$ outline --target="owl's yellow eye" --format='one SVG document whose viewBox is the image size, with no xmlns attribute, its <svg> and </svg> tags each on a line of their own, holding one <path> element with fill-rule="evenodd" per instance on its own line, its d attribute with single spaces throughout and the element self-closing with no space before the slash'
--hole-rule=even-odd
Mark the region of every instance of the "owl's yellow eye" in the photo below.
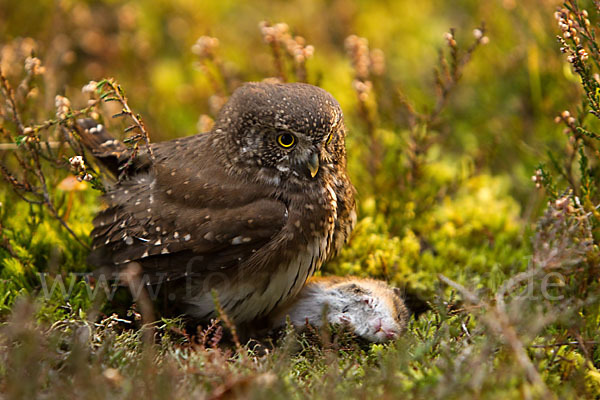
<svg viewBox="0 0 600 400">
<path fill-rule="evenodd" d="M 329 144 L 330 144 L 333 138 L 333 133 L 330 133 L 326 141 L 327 146 Z"/>
<path fill-rule="evenodd" d="M 277 137 L 277 141 L 279 145 L 285 148 L 289 148 L 293 146 L 295 144 L 296 138 L 292 135 L 288 133 L 283 133 L 285 134 L 281 134 Z"/>
</svg>

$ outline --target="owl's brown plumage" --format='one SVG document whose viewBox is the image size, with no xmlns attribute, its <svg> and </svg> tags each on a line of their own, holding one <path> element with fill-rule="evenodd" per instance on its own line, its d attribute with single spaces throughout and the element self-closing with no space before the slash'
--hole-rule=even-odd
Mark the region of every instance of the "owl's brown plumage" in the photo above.
<svg viewBox="0 0 600 400">
<path fill-rule="evenodd" d="M 175 289 L 170 298 L 187 304 L 187 314 L 203 319 L 214 316 L 214 302 L 210 291 L 216 290 L 223 310 L 237 323 L 249 322 L 265 315 L 300 290 L 309 277 L 347 241 L 356 220 L 354 190 L 346 174 L 345 131 L 341 109 L 335 99 L 324 90 L 307 84 L 284 84 L 250 83 L 236 90 L 224 107 L 210 132 L 165 142 L 152 144 L 155 161 L 142 151 L 128 171 L 128 178 L 111 188 L 105 196 L 108 207 L 94 219 L 93 246 L 90 260 L 94 265 L 119 269 L 131 261 L 139 262 L 147 278 L 155 285 L 168 280 Z M 115 171 L 127 158 L 127 150 L 121 143 L 111 141 L 103 127 L 87 120 L 79 123 L 83 141 L 99 159 Z"/>
</svg>

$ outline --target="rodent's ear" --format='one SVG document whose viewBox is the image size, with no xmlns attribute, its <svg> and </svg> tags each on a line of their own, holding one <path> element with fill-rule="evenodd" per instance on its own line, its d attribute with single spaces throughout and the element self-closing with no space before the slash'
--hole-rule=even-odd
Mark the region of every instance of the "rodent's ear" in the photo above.
<svg viewBox="0 0 600 400">
<path fill-rule="evenodd" d="M 357 284 L 356 284 L 353 283 L 345 285 L 342 289 L 345 291 L 347 291 L 357 295 L 367 294 L 367 291 L 363 288 L 357 285 Z"/>
<path fill-rule="evenodd" d="M 394 293 L 397 297 L 402 298 L 404 297 L 404 290 L 400 289 L 401 288 L 394 287 L 393 289 Z"/>
</svg>

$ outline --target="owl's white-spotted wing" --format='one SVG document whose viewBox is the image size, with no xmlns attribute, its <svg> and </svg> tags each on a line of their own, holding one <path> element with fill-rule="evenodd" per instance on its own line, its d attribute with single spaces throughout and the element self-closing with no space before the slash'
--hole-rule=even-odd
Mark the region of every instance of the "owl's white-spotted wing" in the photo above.
<svg viewBox="0 0 600 400">
<path fill-rule="evenodd" d="M 174 279 L 188 273 L 200 276 L 207 271 L 224 270 L 239 267 L 279 233 L 286 223 L 288 214 L 285 203 L 268 196 L 252 184 L 236 180 L 210 165 L 196 165 L 196 171 L 176 166 L 177 159 L 165 157 L 157 168 L 135 176 L 129 181 L 123 183 L 105 196 L 109 207 L 100 213 L 94 221 L 93 240 L 93 250 L 90 256 L 90 262 L 99 266 L 121 266 L 133 261 L 140 262 L 146 273 L 164 276 Z M 157 152 L 157 157 L 161 157 L 160 147 Z"/>
</svg>

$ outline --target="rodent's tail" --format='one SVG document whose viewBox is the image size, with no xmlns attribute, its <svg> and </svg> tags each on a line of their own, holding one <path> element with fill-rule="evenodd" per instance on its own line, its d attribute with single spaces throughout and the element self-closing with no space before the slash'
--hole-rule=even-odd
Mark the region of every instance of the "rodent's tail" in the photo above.
<svg viewBox="0 0 600 400">
<path fill-rule="evenodd" d="M 109 134 L 104 125 L 100 124 L 96 121 L 89 118 L 77 120 L 76 126 L 76 130 L 81 139 L 81 143 L 92 153 L 95 158 L 115 176 L 118 176 L 120 172 L 120 166 L 126 162 L 130 155 L 131 150 L 120 141 Z"/>
</svg>

